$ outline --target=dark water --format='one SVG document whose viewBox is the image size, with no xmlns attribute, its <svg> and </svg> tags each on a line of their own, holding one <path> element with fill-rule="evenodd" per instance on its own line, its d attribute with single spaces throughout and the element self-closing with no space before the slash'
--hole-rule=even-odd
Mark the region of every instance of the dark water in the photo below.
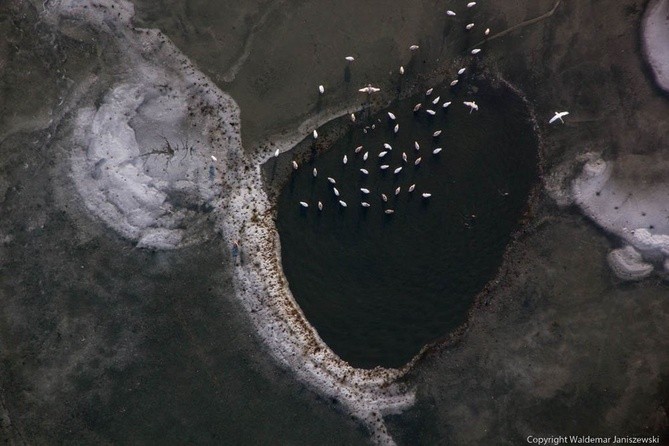
<svg viewBox="0 0 669 446">
<path fill-rule="evenodd" d="M 358 123 L 328 151 L 294 172 L 279 197 L 278 221 L 284 268 L 295 298 L 326 343 L 345 360 L 358 367 L 399 366 L 411 359 L 425 344 L 448 333 L 463 323 L 475 296 L 494 275 L 512 231 L 516 229 L 533 184 L 537 181 L 537 142 L 524 103 L 507 89 L 481 86 L 475 94 L 453 96 L 447 88 L 437 88 L 428 99 L 423 94 L 392 105 L 388 110 L 396 114 L 400 129 L 396 136 L 386 111 Z M 481 109 L 472 113 L 461 102 L 474 99 Z M 392 151 L 382 159 L 377 158 L 385 141 L 392 145 Z M 341 196 L 336 198 L 327 177 L 335 177 Z M 422 101 L 423 109 L 414 116 L 413 106 Z M 428 105 L 438 113 L 432 118 L 424 110 Z M 363 133 L 363 126 L 376 123 L 376 129 Z M 361 198 L 371 203 L 370 209 L 361 208 Z M 325 209 L 318 213 L 316 201 L 322 200 Z M 442 98 L 437 107 L 430 104 L 439 94 Z M 440 105 L 448 99 L 452 105 L 444 111 Z M 311 207 L 303 210 L 298 201 L 307 201 Z M 436 146 L 444 149 L 438 156 L 431 153 Z M 360 192 L 361 186 L 372 191 L 367 197 Z M 337 201 L 342 198 L 349 205 L 344 210 Z M 391 167 L 383 173 L 378 166 L 388 163 Z M 369 170 L 369 177 L 360 174 L 361 166 Z M 356 155 L 353 148 L 364 144 L 364 149 Z M 394 167 L 405 166 L 398 175 L 393 174 Z M 392 216 L 383 212 L 387 207 L 396 210 Z M 415 182 L 416 190 L 410 194 L 406 189 Z M 389 197 L 388 203 L 381 202 L 381 192 Z M 414 167 L 414 159 L 423 157 L 419 167 Z M 369 150 L 369 159 L 363 163 L 362 154 Z M 421 198 L 423 192 L 433 193 L 430 199 Z M 312 175 L 313 166 L 320 172 L 315 180 Z M 438 138 L 431 136 L 438 129 L 444 131 Z M 347 165 L 341 161 L 345 153 L 350 158 Z M 393 192 L 398 185 L 402 190 L 396 198 Z M 408 155 L 408 162 L 403 164 L 402 151 Z M 414 149 L 414 140 L 420 144 L 420 151 Z"/>
</svg>

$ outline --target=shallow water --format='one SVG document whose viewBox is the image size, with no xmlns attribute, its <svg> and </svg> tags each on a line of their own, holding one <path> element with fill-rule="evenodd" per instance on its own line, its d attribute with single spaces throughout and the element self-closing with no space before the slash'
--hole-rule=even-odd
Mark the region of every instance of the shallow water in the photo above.
<svg viewBox="0 0 669 446">
<path fill-rule="evenodd" d="M 367 120 L 361 119 L 325 153 L 301 164 L 301 168 L 293 173 L 279 197 L 278 221 L 284 269 L 294 296 L 325 342 L 341 357 L 357 367 L 402 366 L 426 344 L 462 325 L 475 296 L 494 275 L 506 246 L 526 206 L 530 191 L 537 179 L 537 140 L 523 102 L 507 89 L 481 85 L 466 93 L 440 86 L 427 99 L 423 94 L 392 104 L 389 108 L 398 118 L 392 122 L 385 111 Z M 475 99 L 481 110 L 470 113 L 461 101 Z M 378 156 L 385 141 L 393 148 L 382 160 Z M 335 197 L 327 177 L 334 177 L 341 197 Z M 438 111 L 433 118 L 425 113 L 428 106 Z M 414 115 L 413 106 L 422 101 L 423 109 Z M 361 199 L 370 202 L 371 208 L 361 208 Z M 325 209 L 320 213 L 315 204 L 321 200 Z M 444 150 L 436 156 L 431 151 L 438 146 Z M 356 155 L 353 149 L 361 144 L 365 148 Z M 363 127 L 373 124 L 377 127 L 364 133 Z M 381 192 L 389 197 L 388 204 L 381 201 Z M 371 172 L 367 177 L 358 170 L 363 167 Z M 446 100 L 453 102 L 448 109 L 441 108 Z M 370 190 L 368 197 L 361 193 L 361 186 Z M 381 163 L 391 165 L 385 172 L 380 170 Z M 308 210 L 301 207 L 299 201 L 309 202 Z M 345 209 L 338 204 L 339 198 L 349 205 Z M 396 136 L 393 128 L 396 122 L 401 126 Z M 429 199 L 422 198 L 423 191 L 433 194 Z M 396 213 L 386 216 L 384 209 L 393 209 Z M 318 177 L 313 179 L 312 168 L 318 168 Z M 404 166 L 399 174 L 392 173 L 397 166 Z M 409 185 L 416 184 L 415 192 L 408 193 Z M 369 160 L 362 160 L 364 151 L 369 151 Z M 438 138 L 432 136 L 435 130 L 443 130 Z M 342 159 L 345 153 L 350 161 L 344 166 Z M 430 103 L 441 95 L 438 106 Z M 416 167 L 414 162 L 419 156 L 423 161 Z M 394 196 L 395 187 L 402 188 L 398 196 Z M 404 151 L 409 162 L 401 160 Z"/>
</svg>

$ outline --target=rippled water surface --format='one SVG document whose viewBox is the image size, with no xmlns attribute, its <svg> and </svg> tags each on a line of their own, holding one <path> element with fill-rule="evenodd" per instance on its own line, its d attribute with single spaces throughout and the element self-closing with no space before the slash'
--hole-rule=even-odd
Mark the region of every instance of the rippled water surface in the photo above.
<svg viewBox="0 0 669 446">
<path fill-rule="evenodd" d="M 436 88 L 428 98 L 422 94 L 391 105 L 388 110 L 397 116 L 394 122 L 385 112 L 360 120 L 325 153 L 302 163 L 289 179 L 280 196 L 278 218 L 284 269 L 294 296 L 325 342 L 346 360 L 359 367 L 400 366 L 418 352 L 423 345 L 448 333 L 463 323 L 475 296 L 495 274 L 510 236 L 517 226 L 537 176 L 537 140 L 523 102 L 508 89 L 480 86 L 466 93 L 456 93 L 447 88 Z M 480 110 L 470 113 L 463 100 L 475 100 Z M 379 158 L 384 142 L 393 146 L 386 156 Z M 327 177 L 332 177 L 340 194 L 337 198 Z M 424 104 L 418 114 L 412 111 L 417 102 Z M 435 109 L 436 116 L 427 115 L 426 108 Z M 445 101 L 453 101 L 449 108 L 441 107 Z M 317 210 L 317 201 L 323 202 L 323 211 Z M 314 166 L 318 169 L 317 179 L 311 174 Z M 299 201 L 308 202 L 309 208 L 300 207 Z M 407 191 L 411 184 L 416 184 L 413 194 Z M 438 155 L 432 153 L 437 146 L 443 149 Z M 370 208 L 362 208 L 361 201 L 369 202 Z M 365 147 L 357 155 L 354 149 L 361 145 Z M 361 174 L 360 168 L 368 169 L 369 175 Z M 432 136 L 436 130 L 443 131 L 437 138 Z M 340 199 L 347 203 L 346 209 L 338 203 Z M 395 214 L 387 215 L 385 209 L 393 209 Z M 422 198 L 424 192 L 432 194 L 431 198 Z M 388 202 L 383 201 L 380 194 L 386 194 Z M 370 189 L 367 196 L 360 188 Z M 438 105 L 431 104 L 440 95 Z M 381 171 L 383 163 L 391 167 Z M 368 150 L 368 161 L 362 158 Z"/>
</svg>

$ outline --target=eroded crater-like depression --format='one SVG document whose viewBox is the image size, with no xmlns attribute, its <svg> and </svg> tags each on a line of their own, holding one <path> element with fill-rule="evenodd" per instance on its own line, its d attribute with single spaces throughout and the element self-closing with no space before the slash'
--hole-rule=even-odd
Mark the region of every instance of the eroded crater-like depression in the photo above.
<svg viewBox="0 0 669 446">
<path fill-rule="evenodd" d="M 327 150 L 299 161 L 299 168 L 291 173 L 279 195 L 277 223 L 281 241 L 283 267 L 294 297 L 326 343 L 345 360 L 358 367 L 401 366 L 412 358 L 425 344 L 447 335 L 463 323 L 475 298 L 496 273 L 508 243 L 528 205 L 528 199 L 538 179 L 538 141 L 527 105 L 507 87 L 485 84 L 455 95 L 448 86 L 436 87 L 429 97 L 422 94 L 394 103 L 375 116 L 361 117 Z M 462 102 L 476 100 L 479 110 L 471 112 Z M 265 171 L 273 170 L 272 163 L 286 162 L 280 158 L 269 162 Z M 423 105 L 417 113 L 412 110 L 419 101 Z M 437 112 L 431 117 L 426 109 Z M 445 101 L 453 103 L 444 109 Z"/>
</svg>

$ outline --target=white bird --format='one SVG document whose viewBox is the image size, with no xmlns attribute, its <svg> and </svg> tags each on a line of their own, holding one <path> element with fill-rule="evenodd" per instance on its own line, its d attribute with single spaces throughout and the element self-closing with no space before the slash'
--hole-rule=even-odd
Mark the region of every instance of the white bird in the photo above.
<svg viewBox="0 0 669 446">
<path fill-rule="evenodd" d="M 420 103 L 418 103 L 414 106 L 413 111 L 416 112 L 422 107 L 422 104 Z"/>
<path fill-rule="evenodd" d="M 317 139 L 318 138 L 318 134 L 317 130 L 313 130 L 313 135 L 314 139 Z"/>
<path fill-rule="evenodd" d="M 458 75 L 462 75 L 466 70 L 466 68 L 464 67 L 462 68 L 460 68 L 457 73 Z"/>
<path fill-rule="evenodd" d="M 396 124 L 393 131 L 394 131 L 395 134 L 397 134 L 399 130 L 399 124 Z"/>
<path fill-rule="evenodd" d="M 436 105 L 440 100 L 440 96 L 437 96 L 432 102 L 433 105 Z"/>
<path fill-rule="evenodd" d="M 362 145 L 357 147 L 356 147 L 354 151 L 355 153 L 359 153 L 362 149 L 363 147 Z"/>
<path fill-rule="evenodd" d="M 438 137 L 442 132 L 441 130 L 438 130 L 434 132 L 432 136 L 434 137 Z"/>
<path fill-rule="evenodd" d="M 451 81 L 450 86 L 456 86 L 454 85 L 458 84 L 459 80 L 458 79 L 454 79 L 456 80 Z"/>
<path fill-rule="evenodd" d="M 417 166 L 420 164 L 420 163 L 422 159 L 423 158 L 419 157 L 415 160 L 414 165 Z"/>
<path fill-rule="evenodd" d="M 380 89 L 376 87 L 374 87 L 370 84 L 368 84 L 368 85 L 358 90 L 361 92 L 369 94 L 374 93 L 380 91 Z"/>
<path fill-rule="evenodd" d="M 469 107 L 470 107 L 470 113 L 475 110 L 478 111 L 478 105 L 474 102 L 476 101 L 464 101 L 463 104 Z"/>
<path fill-rule="evenodd" d="M 472 29 L 475 25 L 474 23 L 470 23 L 468 24 L 467 24 L 465 28 L 467 29 L 465 30 L 469 30 Z"/>
<path fill-rule="evenodd" d="M 370 174 L 369 173 L 367 169 L 362 168 L 361 167 L 360 172 L 366 175 Z"/>
<path fill-rule="evenodd" d="M 331 177 L 327 177 L 327 180 L 332 184 L 336 184 L 336 180 L 335 179 Z"/>
<path fill-rule="evenodd" d="M 323 209 L 323 205 L 321 201 L 318 201 L 318 208 L 321 212 Z"/>
<path fill-rule="evenodd" d="M 384 142 L 383 147 L 386 149 L 390 151 L 392 150 L 392 146 L 390 144 L 386 143 L 385 144 Z"/>
<path fill-rule="evenodd" d="M 336 197 L 337 195 L 337 198 L 340 194 L 337 188 L 335 187 L 333 187 L 333 191 Z"/>
<path fill-rule="evenodd" d="M 470 8 L 476 5 L 476 2 L 470 2 L 466 5 L 468 9 L 469 8 Z"/>
<path fill-rule="evenodd" d="M 486 28 L 486 30 L 484 32 L 484 36 L 488 36 L 490 33 L 490 28 Z"/>
<path fill-rule="evenodd" d="M 455 12 L 451 10 L 447 10 L 446 13 L 449 16 L 456 16 L 456 13 Z"/>
<path fill-rule="evenodd" d="M 414 44 L 415 45 L 412 45 L 408 48 L 412 51 L 416 51 L 415 50 L 419 49 L 419 46 Z"/>
<path fill-rule="evenodd" d="M 437 113 L 434 110 L 428 109 L 426 111 L 429 115 L 433 116 Z"/>
<path fill-rule="evenodd" d="M 427 90 L 425 94 L 425 96 L 430 96 L 432 94 L 433 90 L 433 88 L 431 88 Z"/>
<path fill-rule="evenodd" d="M 432 194 L 430 193 L 422 193 L 422 197 L 424 198 L 428 198 L 431 197 Z"/>
<path fill-rule="evenodd" d="M 318 172 L 316 168 L 313 168 L 312 172 L 313 176 L 313 177 L 317 177 Z"/>
<path fill-rule="evenodd" d="M 417 185 L 413 184 L 408 188 L 408 192 L 413 192 L 415 188 L 415 186 Z"/>
<path fill-rule="evenodd" d="M 297 162 L 293 160 L 292 163 L 293 169 L 296 170 L 298 169 L 298 164 Z"/>
<path fill-rule="evenodd" d="M 569 115 L 569 113 L 568 111 L 558 112 L 556 111 L 554 116 L 549 120 L 549 124 L 551 124 L 555 122 L 556 120 L 560 120 L 564 125 L 563 117 Z"/>
<path fill-rule="evenodd" d="M 368 189 L 364 188 L 360 188 L 360 191 L 365 194 L 369 194 L 371 192 Z"/>
<path fill-rule="evenodd" d="M 438 148 L 440 147 L 436 148 L 435 148 L 432 153 L 436 155 L 437 154 L 441 152 L 442 150 L 442 148 Z"/>
<path fill-rule="evenodd" d="M 215 156 L 211 155 L 211 157 L 212 161 L 216 162 L 217 160 L 217 158 Z"/>
<path fill-rule="evenodd" d="M 385 170 L 389 168 L 390 166 L 385 164 L 383 165 L 381 165 L 380 168 L 381 170 Z"/>
<path fill-rule="evenodd" d="M 418 142 L 416 140 L 414 143 L 415 150 L 420 150 L 420 146 Z"/>
<path fill-rule="evenodd" d="M 356 59 L 352 56 L 346 56 L 345 59 L 346 60 L 349 62 L 351 62 L 355 60 Z"/>
<path fill-rule="evenodd" d="M 383 151 L 379 153 L 378 156 L 379 158 L 383 158 L 386 154 L 387 156 L 388 151 Z"/>
<path fill-rule="evenodd" d="M 361 205 L 366 208 L 369 208 L 370 206 L 371 205 L 367 202 L 361 202 Z"/>
<path fill-rule="evenodd" d="M 400 66 L 399 71 L 400 75 L 403 75 L 405 71 L 403 66 Z"/>
<path fill-rule="evenodd" d="M 274 151 L 274 156 L 277 157 L 278 157 L 280 153 L 280 149 L 276 149 L 275 153 Z"/>
<path fill-rule="evenodd" d="M 308 203 L 304 202 L 305 201 L 300 201 L 299 203 L 302 207 L 307 208 L 309 207 Z"/>
<path fill-rule="evenodd" d="M 356 122 L 356 117 L 354 113 L 351 113 L 350 116 L 350 118 L 352 122 Z"/>
<path fill-rule="evenodd" d="M 384 194 L 382 192 L 381 197 L 384 202 L 387 202 L 388 201 L 388 197 Z"/>
<path fill-rule="evenodd" d="M 405 152 L 402 153 L 402 158 L 404 162 L 407 162 L 408 160 L 408 158 Z"/>
<path fill-rule="evenodd" d="M 365 152 L 365 154 L 363 156 L 363 161 L 366 161 L 368 159 L 369 153 L 370 152 Z"/>
<path fill-rule="evenodd" d="M 391 112 L 386 113 L 388 114 L 388 116 L 391 120 L 395 120 L 396 118 L 396 116 Z"/>
<path fill-rule="evenodd" d="M 397 187 L 395 190 L 395 194 L 396 196 L 399 195 L 400 191 L 401 191 L 401 187 Z"/>
<path fill-rule="evenodd" d="M 397 174 L 401 172 L 403 168 L 400 166 L 401 167 L 397 167 L 394 171 L 394 174 Z"/>
<path fill-rule="evenodd" d="M 394 210 L 392 209 L 387 209 L 383 212 L 385 212 L 385 214 L 389 215 L 394 213 Z"/>
<path fill-rule="evenodd" d="M 323 85 L 319 85 L 318 87 L 318 91 L 319 89 L 320 94 L 324 94 L 325 90 Z"/>
<path fill-rule="evenodd" d="M 476 54 L 480 53 L 481 49 L 477 48 L 476 48 L 471 51 L 472 56 L 473 55 L 477 55 Z"/>
<path fill-rule="evenodd" d="M 344 155 L 343 158 L 343 164 L 347 164 L 348 159 L 346 155 Z"/>
<path fill-rule="evenodd" d="M 451 101 L 447 101 L 449 102 L 445 102 L 442 106 L 443 109 L 444 107 L 444 109 L 449 107 L 451 105 Z"/>
<path fill-rule="evenodd" d="M 341 200 L 339 200 L 339 204 L 343 207 L 347 207 L 347 203 L 345 201 Z"/>
</svg>

